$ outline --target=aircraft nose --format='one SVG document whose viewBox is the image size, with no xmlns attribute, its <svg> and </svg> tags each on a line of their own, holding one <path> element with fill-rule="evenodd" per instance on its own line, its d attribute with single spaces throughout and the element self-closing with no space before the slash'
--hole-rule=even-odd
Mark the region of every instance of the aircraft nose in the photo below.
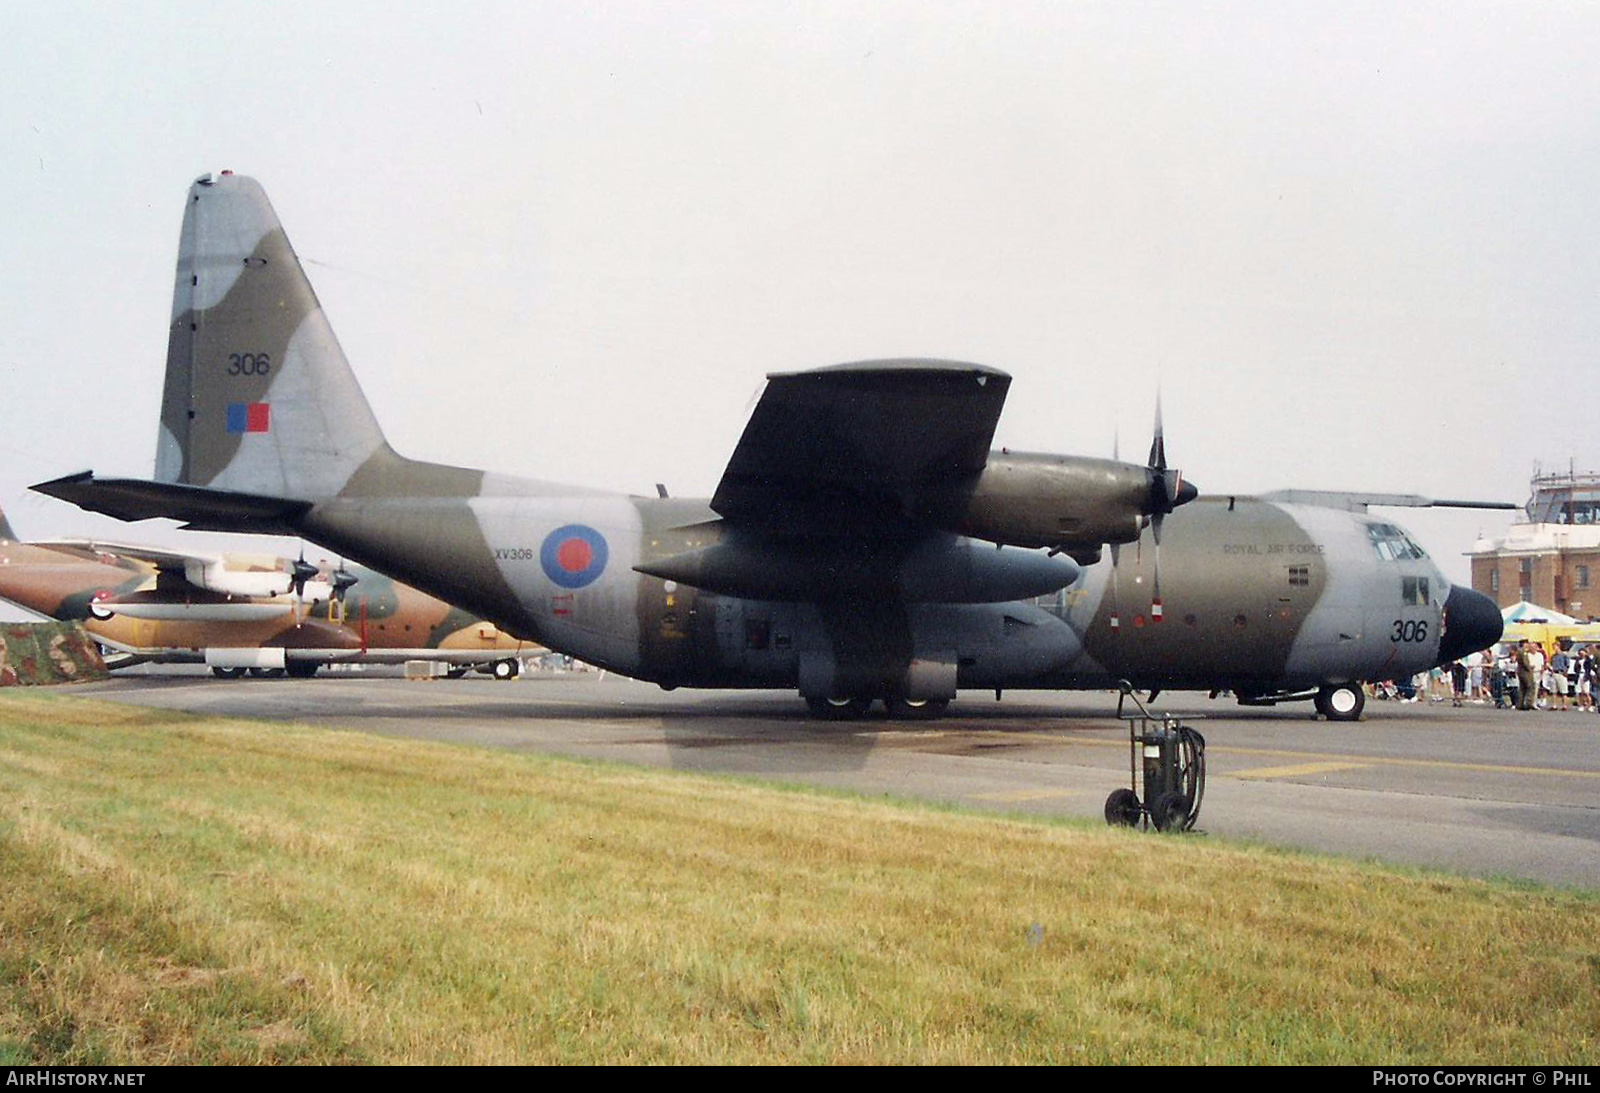
<svg viewBox="0 0 1600 1093">
<path fill-rule="evenodd" d="M 1453 587 L 1445 603 L 1445 624 L 1439 647 L 1439 664 L 1446 664 L 1497 643 L 1501 638 L 1503 631 L 1503 621 L 1495 602 L 1482 593 L 1458 585 Z"/>
</svg>

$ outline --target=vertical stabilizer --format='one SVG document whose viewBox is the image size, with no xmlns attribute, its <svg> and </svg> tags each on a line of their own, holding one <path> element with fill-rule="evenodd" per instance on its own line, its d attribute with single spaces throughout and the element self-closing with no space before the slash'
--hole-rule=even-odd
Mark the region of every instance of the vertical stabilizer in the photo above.
<svg viewBox="0 0 1600 1093">
<path fill-rule="evenodd" d="M 16 536 L 5 515 L 2 509 L 0 511 L 0 542 L 8 541 L 13 542 L 17 541 Z"/>
<path fill-rule="evenodd" d="M 158 481 L 309 500 L 335 496 L 368 459 L 387 445 L 298 260 L 262 188 L 255 180 L 226 173 L 200 178 L 189 190 L 179 249 L 155 472 Z"/>
</svg>

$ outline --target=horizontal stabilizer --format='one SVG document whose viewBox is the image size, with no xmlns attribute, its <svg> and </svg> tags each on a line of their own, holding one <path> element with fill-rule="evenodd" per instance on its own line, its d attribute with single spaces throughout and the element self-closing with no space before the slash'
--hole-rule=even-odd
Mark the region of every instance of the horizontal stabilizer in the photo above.
<svg viewBox="0 0 1600 1093">
<path fill-rule="evenodd" d="M 279 498 L 211 488 L 135 479 L 97 479 L 90 470 L 32 486 L 35 491 L 70 502 L 84 509 L 128 521 L 163 518 L 181 521 L 194 530 L 251 532 L 267 534 L 295 534 L 296 521 L 312 506 L 308 501 Z"/>
<path fill-rule="evenodd" d="M 1339 491 L 1299 490 L 1281 490 L 1259 495 L 1258 499 L 1266 502 L 1335 508 L 1353 512 L 1366 512 L 1369 506 L 1457 508 L 1515 511 L 1520 505 L 1505 502 L 1433 499 L 1418 495 Z"/>
</svg>

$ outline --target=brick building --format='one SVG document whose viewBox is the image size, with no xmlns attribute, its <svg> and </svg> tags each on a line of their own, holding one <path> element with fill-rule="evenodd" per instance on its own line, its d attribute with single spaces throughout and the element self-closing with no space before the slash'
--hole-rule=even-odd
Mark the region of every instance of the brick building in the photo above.
<svg viewBox="0 0 1600 1093">
<path fill-rule="evenodd" d="M 1524 600 L 1582 619 L 1600 619 L 1600 473 L 1535 476 L 1525 522 L 1513 525 L 1502 538 L 1478 540 L 1470 553 L 1473 588 L 1493 598 L 1503 608 Z"/>
</svg>

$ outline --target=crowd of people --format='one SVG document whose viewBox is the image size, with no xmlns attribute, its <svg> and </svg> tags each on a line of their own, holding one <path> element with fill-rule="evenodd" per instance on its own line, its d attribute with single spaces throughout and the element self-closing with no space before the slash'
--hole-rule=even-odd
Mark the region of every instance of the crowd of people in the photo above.
<svg viewBox="0 0 1600 1093">
<path fill-rule="evenodd" d="M 1491 703 L 1497 708 L 1567 710 L 1600 713 L 1600 655 L 1593 646 L 1574 650 L 1567 641 L 1558 644 L 1548 656 L 1540 645 L 1532 641 L 1508 642 L 1441 667 L 1405 683 L 1372 684 L 1372 697 L 1397 698 L 1403 701 L 1451 701 L 1454 705 Z"/>
</svg>

